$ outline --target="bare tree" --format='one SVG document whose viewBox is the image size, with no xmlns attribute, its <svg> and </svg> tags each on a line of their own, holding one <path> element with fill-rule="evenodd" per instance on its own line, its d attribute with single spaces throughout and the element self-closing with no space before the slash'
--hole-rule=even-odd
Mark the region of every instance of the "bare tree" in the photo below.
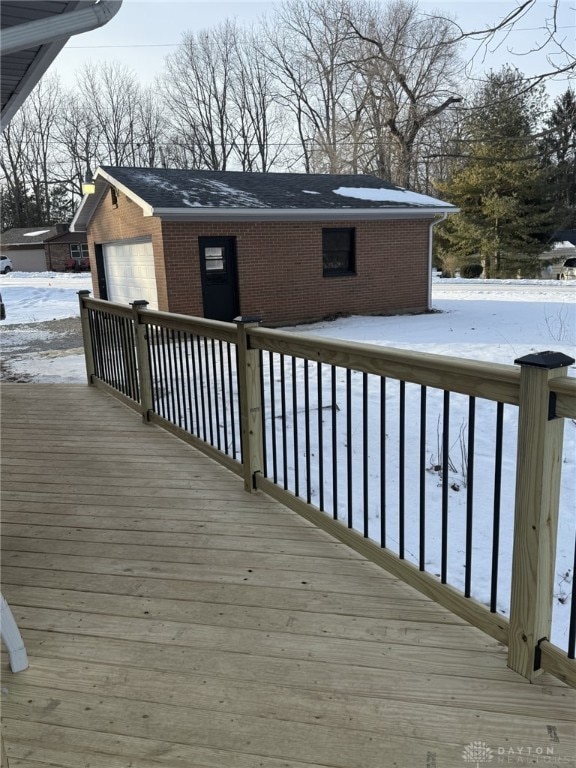
<svg viewBox="0 0 576 768">
<path fill-rule="evenodd" d="M 117 62 L 106 62 L 99 67 L 89 64 L 82 69 L 78 78 L 78 94 L 90 108 L 91 113 L 98 128 L 100 141 L 98 153 L 100 162 L 106 162 L 118 166 L 135 165 L 137 154 L 137 126 L 140 92 L 135 76 L 128 68 Z"/>
<path fill-rule="evenodd" d="M 141 91 L 136 110 L 137 123 L 136 136 L 137 140 L 135 158 L 136 164 L 147 167 L 154 167 L 163 163 L 163 149 L 168 140 L 167 121 L 163 105 L 156 97 L 156 89 L 148 88 Z"/>
<path fill-rule="evenodd" d="M 466 40 L 477 42 L 477 50 L 468 63 L 469 67 L 479 55 L 483 61 L 488 54 L 499 48 L 505 46 L 511 57 L 523 57 L 533 53 L 546 52 L 545 60 L 547 64 L 542 71 L 530 77 L 524 77 L 525 88 L 531 88 L 559 75 L 573 73 L 576 69 L 576 49 L 574 45 L 573 25 L 569 25 L 566 34 L 561 23 L 560 16 L 561 5 L 560 0 L 551 0 L 547 6 L 547 15 L 544 22 L 532 20 L 537 18 L 538 0 L 521 0 L 512 10 L 508 11 L 495 21 L 475 30 L 466 30 L 451 18 L 445 19 L 452 27 L 452 40 L 457 43 Z M 519 23 L 531 25 L 534 34 L 531 38 L 533 42 L 530 46 L 520 47 L 510 44 L 510 34 L 516 30 Z M 570 9 L 573 17 L 575 11 L 573 4 Z"/>
<path fill-rule="evenodd" d="M 362 51 L 356 63 L 364 78 L 367 91 L 371 95 L 368 101 L 372 125 L 380 152 L 378 172 L 383 172 L 386 161 L 382 151 L 385 145 L 385 130 L 397 149 L 397 163 L 388 168 L 392 180 L 406 187 L 418 178 L 416 153 L 417 141 L 423 129 L 449 108 L 462 100 L 457 91 L 458 75 L 460 68 L 457 45 L 452 42 L 451 25 L 447 19 L 421 16 L 415 3 L 404 0 L 395 0 L 382 11 L 379 6 L 356 6 L 356 16 L 348 15 L 349 28 L 362 45 Z"/>
<path fill-rule="evenodd" d="M 301 147 L 305 171 L 322 170 L 335 173 L 343 169 L 342 144 L 350 139 L 345 130 L 349 125 L 349 116 L 355 107 L 352 91 L 355 74 L 354 68 L 346 63 L 350 58 L 349 44 L 350 40 L 347 19 L 348 0 L 288 0 L 265 30 L 270 42 L 269 64 L 279 85 L 278 97 L 293 115 Z"/>
<path fill-rule="evenodd" d="M 285 149 L 285 121 L 278 105 L 274 99 L 273 77 L 270 72 L 263 42 L 255 32 L 237 30 L 231 77 L 231 96 L 235 105 L 237 117 L 235 144 L 235 153 L 243 170 L 267 172 L 281 159 Z"/>
<path fill-rule="evenodd" d="M 181 47 L 166 60 L 166 73 L 163 78 L 164 97 L 171 119 L 172 135 L 176 145 L 174 153 L 184 165 L 215 170 L 226 170 L 235 143 L 237 111 L 234 106 L 231 94 L 232 60 L 236 46 L 236 27 L 228 22 L 218 27 L 195 34 L 185 33 Z"/>
</svg>

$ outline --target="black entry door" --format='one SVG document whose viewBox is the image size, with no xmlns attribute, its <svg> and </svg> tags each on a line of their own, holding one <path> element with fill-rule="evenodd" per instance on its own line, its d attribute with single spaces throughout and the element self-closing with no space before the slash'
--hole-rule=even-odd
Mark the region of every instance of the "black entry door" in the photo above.
<svg viewBox="0 0 576 768">
<path fill-rule="evenodd" d="M 201 275 L 202 283 L 204 314 L 205 318 L 231 322 L 239 313 L 235 237 L 200 237 L 199 242 Z"/>
</svg>

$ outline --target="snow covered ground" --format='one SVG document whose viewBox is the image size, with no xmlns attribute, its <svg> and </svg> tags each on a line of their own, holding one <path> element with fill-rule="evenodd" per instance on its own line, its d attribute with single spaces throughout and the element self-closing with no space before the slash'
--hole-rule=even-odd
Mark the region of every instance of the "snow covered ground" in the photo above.
<svg viewBox="0 0 576 768">
<path fill-rule="evenodd" d="M 576 282 L 452 280 L 440 279 L 433 281 L 433 305 L 438 311 L 428 315 L 391 317 L 355 317 L 286 329 L 291 332 L 358 341 L 405 349 L 508 364 L 531 351 L 556 350 L 574 357 L 576 346 Z M 91 289 L 90 276 L 81 275 L 12 273 L 0 278 L 0 288 L 9 314 L 2 327 L 78 315 L 77 290 Z M 478 400 L 474 516 L 473 595 L 486 603 L 489 596 L 493 469 L 495 406 Z M 553 642 L 566 648 L 569 614 L 569 598 L 573 582 L 576 493 L 576 424 L 568 420 L 565 425 L 560 531 L 556 571 Z M 449 582 L 463 588 L 466 493 L 459 453 L 459 430 L 467 426 L 467 398 L 455 395 L 451 419 L 450 453 L 454 450 L 455 469 L 450 478 L 461 490 L 449 490 Z M 504 614 L 508 610 L 515 452 L 516 408 L 505 407 L 499 609 Z M 406 520 L 406 558 L 415 561 L 418 550 L 418 477 L 417 473 L 418 437 L 418 392 L 407 387 L 407 465 L 415 468 L 407 473 L 406 508 L 414 511 Z M 48 362 L 44 356 L 29 355 L 10 363 L 10 367 L 37 380 L 85 382 L 85 370 L 81 355 L 56 356 Z M 426 569 L 434 573 L 439 572 L 440 542 L 438 511 L 442 489 L 437 474 L 430 472 L 427 478 Z M 440 393 L 429 392 L 428 450 L 432 461 L 437 448 L 437 414 L 441 413 Z M 397 469 L 390 458 L 388 483 L 391 508 L 388 535 L 390 548 L 397 551 L 398 533 L 392 498 L 397 496 Z M 389 426 L 385 437 L 393 455 L 397 443 L 398 395 L 391 385 L 387 398 Z M 370 473 L 370 535 L 376 538 L 379 527 L 378 471 L 376 466 Z M 361 413 L 362 375 L 352 375 L 354 413 Z M 17 334 L 32 330 L 7 328 L 1 339 L 6 354 L 17 341 Z M 355 527 L 362 528 L 360 477 L 355 482 Z M 355 469 L 361 454 L 361 426 L 355 422 L 353 440 Z M 345 450 L 345 409 L 338 414 L 340 450 Z M 328 508 L 331 501 L 331 469 L 327 461 L 324 498 Z M 343 468 L 339 482 L 341 500 L 347 496 Z M 370 391 L 370 408 L 378 408 L 378 392 Z M 317 450 L 315 429 L 311 430 L 311 453 Z M 317 480 L 312 481 L 313 502 L 318 500 Z M 293 460 L 288 461 L 288 476 L 294 476 Z M 329 437 L 330 417 L 326 416 L 326 441 Z M 370 442 L 370 452 L 378 456 L 378 448 Z M 315 379 L 310 379 L 311 392 L 315 392 Z M 299 434 L 304 434 L 303 421 L 299 423 Z M 298 379 L 302 381 L 302 368 L 298 368 Z M 574 364 L 568 374 L 576 375 Z"/>
</svg>

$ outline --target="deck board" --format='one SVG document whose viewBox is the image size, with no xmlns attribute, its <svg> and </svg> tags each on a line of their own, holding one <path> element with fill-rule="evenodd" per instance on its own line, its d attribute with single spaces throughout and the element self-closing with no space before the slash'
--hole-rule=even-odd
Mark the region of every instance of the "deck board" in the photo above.
<svg viewBox="0 0 576 768">
<path fill-rule="evenodd" d="M 261 493 L 246 495 L 240 478 L 156 426 L 143 425 L 136 414 L 103 393 L 85 386 L 8 385 L 2 387 L 3 443 L 3 590 L 19 623 L 32 664 L 26 672 L 12 676 L 2 655 L 3 743 L 11 768 L 315 768 L 462 768 L 464 747 L 481 741 L 493 750 L 493 764 L 534 764 L 537 747 L 550 762 L 576 768 L 576 693 L 548 675 L 531 685 L 506 667 L 505 648 Z"/>
</svg>

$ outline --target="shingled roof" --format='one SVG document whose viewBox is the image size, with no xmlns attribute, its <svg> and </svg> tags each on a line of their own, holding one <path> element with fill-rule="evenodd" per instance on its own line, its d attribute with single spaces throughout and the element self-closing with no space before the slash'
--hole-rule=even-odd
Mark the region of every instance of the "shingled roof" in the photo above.
<svg viewBox="0 0 576 768">
<path fill-rule="evenodd" d="M 43 245 L 44 241 L 57 234 L 59 230 L 54 226 L 35 226 L 37 227 L 19 228 L 13 228 L 4 232 L 0 236 L 0 244 L 3 246 L 28 246 Z"/>
<path fill-rule="evenodd" d="M 99 201 L 109 186 L 113 186 L 142 207 L 145 216 L 157 216 L 168 219 L 199 220 L 208 218 L 229 219 L 291 219 L 333 217 L 345 218 L 410 218 L 457 212 L 457 208 L 441 200 L 409 191 L 368 175 L 348 175 L 219 171 L 117 167 L 103 166 L 95 173 L 97 195 L 85 196 L 71 226 L 76 232 L 86 227 Z"/>
</svg>

